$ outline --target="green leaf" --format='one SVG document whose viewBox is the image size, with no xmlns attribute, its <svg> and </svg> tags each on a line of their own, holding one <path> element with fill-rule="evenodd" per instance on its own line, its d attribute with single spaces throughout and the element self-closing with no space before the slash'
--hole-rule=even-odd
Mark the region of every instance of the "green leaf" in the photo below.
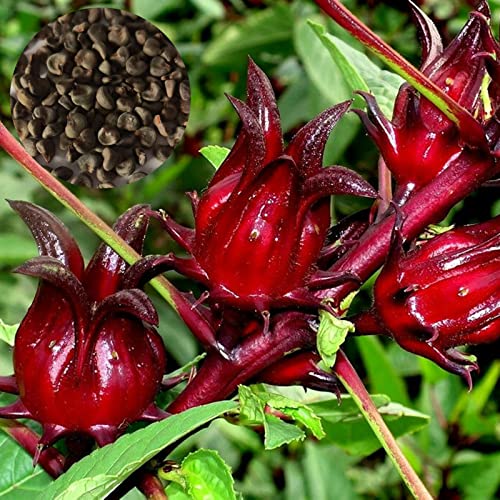
<svg viewBox="0 0 500 500">
<path fill-rule="evenodd" d="M 14 266 L 24 262 L 25 261 L 36 255 L 36 246 L 32 240 L 26 237 L 18 235 L 14 233 L 5 233 L 0 235 L 0 266 Z"/>
<path fill-rule="evenodd" d="M 9 346 L 14 346 L 14 342 L 16 333 L 19 326 L 19 324 L 13 325 L 6 325 L 0 318 L 0 340 L 5 341 Z"/>
<path fill-rule="evenodd" d="M 205 146 L 198 151 L 212 164 L 215 169 L 218 169 L 230 152 L 231 150 L 228 148 L 216 145 L 212 145 L 208 146 Z"/>
<path fill-rule="evenodd" d="M 337 37 L 328 33 L 323 25 L 309 21 L 310 25 L 322 43 L 329 52 L 332 59 L 337 66 L 345 81 L 352 91 L 361 90 L 370 92 L 374 94 L 380 107 L 385 115 L 390 118 L 392 114 L 393 107 L 396 96 L 400 87 L 405 81 L 395 73 L 381 69 L 375 64 L 362 52 L 352 47 Z"/>
<path fill-rule="evenodd" d="M 243 386 L 239 386 L 240 409 L 240 417 L 242 421 L 247 423 L 264 425 L 265 433 L 265 440 L 266 450 L 269 443 L 272 443 L 273 448 L 279 446 L 278 442 L 288 443 L 296 439 L 302 439 L 304 433 L 298 429 L 301 432 L 291 431 L 290 427 L 295 427 L 288 423 L 282 426 L 272 419 L 268 419 L 269 414 L 266 412 L 266 408 L 277 411 L 284 414 L 311 431 L 314 436 L 318 439 L 322 439 L 325 435 L 320 418 L 306 405 L 290 399 L 274 392 L 270 392 L 265 384 L 256 384 L 249 387 Z M 278 432 L 276 436 L 272 435 L 273 432 Z"/>
<path fill-rule="evenodd" d="M 102 498 L 111 492 L 136 470 L 166 447 L 210 421 L 226 412 L 235 409 L 236 403 L 229 401 L 223 401 L 190 409 L 178 415 L 174 415 L 165 420 L 150 425 L 131 434 L 123 436 L 115 443 L 97 450 L 74 465 L 39 496 L 40 500 L 50 498 L 59 499 L 67 498 L 90 498 Z M 85 493 L 89 487 L 92 491 L 91 497 Z M 75 490 L 74 483 L 78 485 Z"/>
<path fill-rule="evenodd" d="M 0 434 L 0 447 L 1 451 L 0 456 L 0 498 L 4 498 L 10 500 L 24 500 L 32 495 L 44 492 L 49 484 L 53 482 L 52 478 L 39 466 L 33 469 L 33 459 L 23 448 L 6 435 Z M 0 418 L 0 431 L 2 428 Z"/>
<path fill-rule="evenodd" d="M 182 463 L 181 471 L 186 481 L 187 491 L 193 500 L 204 500 L 212 498 L 219 500 L 236 500 L 236 495 L 234 489 L 234 481 L 232 477 L 230 469 L 217 452 L 212 450 L 197 450 L 186 457 Z"/>
<path fill-rule="evenodd" d="M 294 441 L 302 441 L 306 436 L 304 432 L 295 425 L 283 421 L 274 415 L 266 414 L 264 419 L 265 439 L 265 450 L 271 450 L 277 448 L 283 445 L 288 444 Z"/>
<path fill-rule="evenodd" d="M 191 0 L 192 3 L 204 14 L 209 17 L 213 19 L 220 19 L 224 17 L 224 7 L 219 0 Z"/>
<path fill-rule="evenodd" d="M 338 318 L 326 311 L 320 310 L 319 314 L 320 318 L 320 323 L 317 335 L 317 347 L 318 351 L 321 356 L 324 368 L 329 369 L 334 366 L 337 353 L 349 333 L 355 331 L 354 325 L 349 321 Z"/>
<path fill-rule="evenodd" d="M 249 54 L 255 58 L 265 53 L 267 57 L 274 55 L 284 56 L 292 53 L 292 48 L 289 42 L 292 34 L 294 18 L 288 5 L 280 4 L 274 7 L 252 13 L 246 16 L 242 22 L 232 23 L 216 38 L 207 46 L 203 54 L 202 61 L 208 65 L 229 68 L 242 67 L 245 63 L 246 59 Z"/>
<path fill-rule="evenodd" d="M 377 337 L 370 336 L 364 337 L 357 337 L 356 342 L 368 374 L 370 392 L 386 394 L 394 401 L 397 401 L 406 406 L 410 406 L 410 402 L 403 379 L 396 371 L 381 342 Z"/>
</svg>

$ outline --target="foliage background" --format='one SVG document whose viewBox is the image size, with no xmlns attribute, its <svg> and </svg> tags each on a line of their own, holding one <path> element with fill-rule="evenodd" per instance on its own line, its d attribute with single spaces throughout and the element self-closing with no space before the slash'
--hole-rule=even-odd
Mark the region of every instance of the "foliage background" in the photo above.
<svg viewBox="0 0 500 500">
<path fill-rule="evenodd" d="M 100 192 L 69 187 L 108 223 L 132 204 L 146 202 L 172 213 L 178 221 L 191 224 L 190 205 L 184 191 L 204 189 L 213 169 L 197 152 L 205 144 L 231 145 L 237 126 L 236 116 L 223 93 L 244 97 L 247 54 L 252 56 L 271 78 L 278 96 L 285 137 L 289 139 L 300 125 L 330 105 L 351 97 L 351 90 L 306 21 L 310 18 L 327 26 L 328 30 L 357 47 L 359 46 L 322 15 L 311 0 L 272 1 L 245 0 L 147 0 L 96 2 L 81 0 L 2 0 L 0 7 L 0 112 L 3 121 L 10 127 L 9 85 L 16 61 L 31 37 L 46 23 L 71 10 L 90 5 L 126 8 L 154 22 L 176 45 L 188 66 L 192 95 L 191 113 L 185 139 L 165 165 L 142 181 L 129 186 Z M 401 351 L 396 345 L 367 338 L 349 340 L 345 348 L 372 392 L 386 394 L 393 400 L 431 416 L 430 422 L 421 430 L 400 440 L 403 448 L 436 497 L 486 500 L 498 493 L 500 473 L 500 420 L 498 415 L 499 377 L 498 344 L 471 350 L 479 357 L 482 370 L 472 394 L 467 394 L 463 382 L 426 361 Z M 216 449 L 232 468 L 239 490 L 247 499 L 311 499 L 404 498 L 405 492 L 396 473 L 381 451 L 353 449 L 354 435 L 340 447 L 338 437 L 316 442 L 312 439 L 265 453 L 259 436 L 253 431 L 221 421 L 187 441 L 174 455 L 181 458 L 193 445 Z M 19 322 L 31 301 L 36 284 L 31 279 L 10 274 L 10 270 L 37 252 L 25 227 L 12 213 L 3 198 L 34 201 L 52 210 L 67 223 L 88 257 L 98 244 L 94 236 L 41 189 L 15 162 L 2 153 L 0 159 L 0 319 L 10 324 Z M 419 51 L 416 34 L 402 2 L 345 0 L 345 4 L 405 56 L 418 65 Z M 347 165 L 375 182 L 377 153 L 352 114 L 344 118 L 328 142 L 325 163 Z M 162 331 L 170 358 L 169 370 L 186 363 L 198 353 L 198 347 L 182 323 L 165 304 L 159 303 Z M 484 188 L 455 208 L 445 222 L 462 224 L 478 221 L 500 213 L 498 190 Z M 427 0 L 420 3 L 436 21 L 445 39 L 449 40 L 464 23 L 471 6 L 464 0 Z M 145 253 L 164 253 L 176 247 L 154 226 Z M 359 202 L 337 198 L 332 209 L 335 220 L 354 210 Z M 11 350 L 3 343 L 0 347 L 0 374 L 11 373 Z M 12 445 L 0 436 L 0 469 L 13 451 Z M 500 0 L 491 0 L 494 27 L 500 18 Z M 182 277 L 169 276 L 179 288 L 192 287 Z M 358 301 L 358 308 L 369 304 L 369 285 Z M 10 497 L 3 486 L 0 470 L 0 496 Z"/>
</svg>

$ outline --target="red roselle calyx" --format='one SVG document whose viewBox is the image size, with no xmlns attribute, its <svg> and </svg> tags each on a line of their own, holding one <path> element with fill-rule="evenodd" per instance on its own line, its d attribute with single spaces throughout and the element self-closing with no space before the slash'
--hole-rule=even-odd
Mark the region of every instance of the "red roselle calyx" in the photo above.
<svg viewBox="0 0 500 500">
<path fill-rule="evenodd" d="M 477 369 L 477 365 L 454 347 L 464 345 L 491 342 L 500 338 L 500 216 L 487 222 L 451 230 L 417 245 L 406 253 L 402 249 L 398 228 L 395 232 L 395 241 L 387 261 L 374 286 L 374 308 L 370 313 L 357 317 L 357 329 L 364 333 L 386 333 L 393 337 L 404 349 L 431 359 L 445 369 L 463 376 L 471 384 L 470 372 Z"/>
<path fill-rule="evenodd" d="M 392 122 L 383 115 L 372 95 L 363 93 L 369 112 L 358 111 L 369 134 L 377 144 L 388 167 L 395 177 L 398 187 L 395 199 L 401 202 L 412 192 L 429 183 L 435 176 L 455 162 L 466 161 L 472 164 L 479 162 L 493 162 L 485 152 L 474 150 L 466 145 L 466 130 L 460 135 L 458 129 L 435 105 L 419 94 L 409 84 L 404 84 L 400 90 L 395 103 Z M 483 128 L 490 148 L 495 150 L 498 139 L 498 124 L 495 115 L 498 105 L 496 85 L 490 78 L 488 71 L 494 76 L 498 71 L 496 59 L 499 53 L 498 45 L 493 37 L 490 26 L 490 13 L 486 2 L 480 1 L 467 23 L 453 41 L 443 50 L 441 38 L 433 22 L 415 5 L 409 1 L 421 36 L 423 61 L 421 71 L 433 82 L 476 118 Z"/>
<path fill-rule="evenodd" d="M 0 410 L 0 417 L 27 417 L 39 421 L 44 427 L 40 445 L 48 445 L 64 435 L 78 433 L 89 435 L 102 445 L 114 440 L 132 422 L 138 420 L 156 420 L 167 415 L 154 405 L 154 399 L 160 386 L 166 362 L 164 344 L 153 326 L 158 322 L 157 314 L 151 302 L 142 290 L 123 287 L 122 282 L 127 276 L 127 264 L 108 246 L 102 243 L 85 270 L 79 247 L 61 222 L 47 210 L 32 204 L 17 201 L 10 203 L 29 227 L 36 241 L 40 255 L 17 268 L 16 272 L 39 278 L 40 282 L 36 296 L 16 335 L 14 350 L 14 369 L 20 397 L 17 402 Z M 114 227 L 115 232 L 137 251 L 141 251 L 148 222 L 147 206 L 135 206 L 121 216 Z"/>
<path fill-rule="evenodd" d="M 285 149 L 283 145 L 279 114 L 271 84 L 262 71 L 250 59 L 248 70 L 247 103 L 228 97 L 241 118 L 242 128 L 231 152 L 215 174 L 207 189 L 199 200 L 194 195 L 195 231 L 183 228 L 166 216 L 161 217 L 168 233 L 192 255 L 191 259 L 179 259 L 171 255 L 156 260 L 155 266 L 163 263 L 200 282 L 207 287 L 212 303 L 263 312 L 275 307 L 298 305 L 318 306 L 318 301 L 309 290 L 347 277 L 327 276 L 315 269 L 330 223 L 329 198 L 332 193 L 376 197 L 374 189 L 356 173 L 338 166 L 322 167 L 323 150 L 330 131 L 347 110 L 350 103 L 344 102 L 325 111 L 301 129 Z"/>
</svg>

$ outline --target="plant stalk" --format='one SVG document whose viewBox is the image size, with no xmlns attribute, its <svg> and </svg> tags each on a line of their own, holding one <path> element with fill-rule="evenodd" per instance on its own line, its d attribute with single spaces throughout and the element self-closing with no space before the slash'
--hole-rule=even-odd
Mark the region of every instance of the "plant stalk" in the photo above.
<svg viewBox="0 0 500 500">
<path fill-rule="evenodd" d="M 400 449 L 394 437 L 378 411 L 364 385 L 351 363 L 342 351 L 337 352 L 337 358 L 334 371 L 355 402 L 368 423 L 387 453 L 414 498 L 421 500 L 432 500 L 432 497 Z"/>
</svg>

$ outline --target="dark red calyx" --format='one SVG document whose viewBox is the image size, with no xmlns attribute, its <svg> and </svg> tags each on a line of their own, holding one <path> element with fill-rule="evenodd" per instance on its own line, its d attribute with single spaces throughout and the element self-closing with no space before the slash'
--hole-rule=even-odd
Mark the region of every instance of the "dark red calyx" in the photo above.
<svg viewBox="0 0 500 500">
<path fill-rule="evenodd" d="M 165 368 L 166 358 L 163 342 L 153 326 L 159 321 L 154 306 L 142 290 L 135 288 L 124 288 L 121 283 L 129 266 L 106 245 L 101 245 L 85 270 L 78 247 L 62 223 L 48 211 L 29 203 L 12 202 L 11 206 L 19 213 L 32 232 L 39 248 L 40 255 L 17 268 L 16 272 L 39 278 L 40 282 L 36 296 L 16 335 L 14 350 L 14 369 L 21 399 L 9 407 L 0 410 L 0 416 L 7 417 L 25 416 L 40 421 L 45 431 L 40 443 L 46 445 L 67 434 L 79 433 L 91 435 L 101 446 L 113 440 L 134 420 L 162 418 L 166 415 L 154 406 L 154 399 L 159 389 Z M 147 223 L 146 205 L 132 208 L 120 217 L 114 227 L 115 231 L 137 250 L 141 251 Z"/>
<path fill-rule="evenodd" d="M 374 312 L 379 323 L 403 348 L 433 360 L 445 369 L 462 375 L 470 382 L 470 372 L 478 367 L 454 348 L 458 346 L 491 342 L 500 337 L 500 216 L 487 222 L 451 230 L 428 241 L 418 244 L 406 254 L 402 249 L 400 241 L 396 241 L 387 262 L 375 284 L 374 293 Z"/>
<path fill-rule="evenodd" d="M 250 59 L 248 70 L 247 102 L 228 97 L 242 120 L 242 129 L 231 152 L 216 173 L 196 207 L 194 240 L 183 239 L 184 246 L 193 256 L 189 262 L 174 261 L 171 266 L 202 282 L 208 289 L 212 303 L 226 304 L 241 309 L 264 311 L 291 301 L 295 292 L 306 293 L 308 279 L 314 271 L 330 224 L 329 197 L 336 194 L 376 197 L 376 191 L 356 173 L 338 166 L 322 167 L 323 151 L 330 132 L 349 107 L 350 102 L 344 102 L 325 111 L 301 129 L 284 150 L 278 110 L 271 84 L 263 72 Z M 179 227 L 166 220 L 163 226 L 179 241 Z"/>
</svg>

